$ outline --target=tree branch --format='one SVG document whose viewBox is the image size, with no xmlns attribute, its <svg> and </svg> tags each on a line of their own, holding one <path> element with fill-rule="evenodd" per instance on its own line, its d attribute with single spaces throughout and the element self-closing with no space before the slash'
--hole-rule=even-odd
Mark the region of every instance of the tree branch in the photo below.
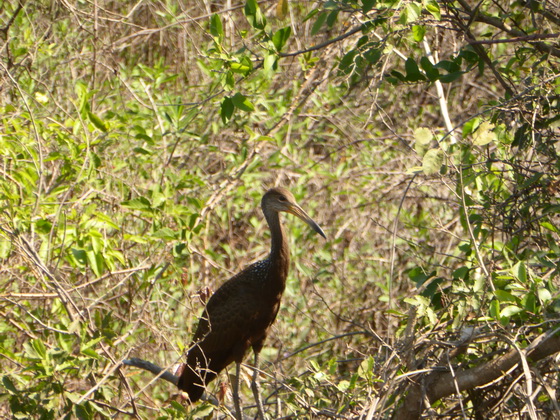
<svg viewBox="0 0 560 420">
<path fill-rule="evenodd" d="M 505 32 L 511 36 L 517 38 L 523 38 L 529 36 L 525 33 L 517 29 L 513 28 L 507 24 L 501 19 L 486 15 L 478 10 L 472 10 L 466 0 L 457 0 L 463 9 L 462 11 L 466 13 L 472 21 L 482 22 L 495 27 Z M 550 54 L 556 57 L 560 57 L 560 49 L 539 41 L 529 41 L 533 45 L 541 52 Z M 469 37 L 474 38 L 470 34 Z"/>
<path fill-rule="evenodd" d="M 472 45 L 473 44 L 493 44 L 506 43 L 525 42 L 529 42 L 534 41 L 540 39 L 547 39 L 558 38 L 560 37 L 560 33 L 554 33 L 552 34 L 535 34 L 505 39 L 481 40 L 476 40 L 467 38 L 467 42 Z"/>
<path fill-rule="evenodd" d="M 333 38 L 309 48 L 303 50 L 286 53 L 279 53 L 279 57 L 288 57 L 300 55 L 309 52 L 319 50 L 329 45 L 340 41 L 362 30 L 364 25 L 359 25 L 354 28 L 345 33 L 344 33 L 337 37 Z"/>
<path fill-rule="evenodd" d="M 498 379 L 521 362 L 523 357 L 532 362 L 536 362 L 560 351 L 560 337 L 557 328 L 538 337 L 526 349 L 519 351 L 515 347 L 503 355 L 479 366 L 464 370 L 457 369 L 454 373 L 450 372 L 433 371 L 424 376 L 417 376 L 407 389 L 408 393 L 402 404 L 394 413 L 393 420 L 420 419 L 425 402 L 431 404 L 458 391 L 463 391 L 482 386 Z"/>
</svg>

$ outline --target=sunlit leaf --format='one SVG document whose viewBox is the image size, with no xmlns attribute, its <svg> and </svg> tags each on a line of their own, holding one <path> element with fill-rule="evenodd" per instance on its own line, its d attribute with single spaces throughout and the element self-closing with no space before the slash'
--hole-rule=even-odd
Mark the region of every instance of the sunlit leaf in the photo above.
<svg viewBox="0 0 560 420">
<path fill-rule="evenodd" d="M 552 295 L 550 291 L 548 289 L 544 288 L 539 288 L 537 292 L 538 294 L 539 299 L 544 303 L 548 302 L 548 301 L 552 300 Z"/>
<path fill-rule="evenodd" d="M 426 27 L 422 25 L 413 25 L 412 30 L 413 39 L 417 42 L 421 42 L 423 39 L 426 32 Z"/>
<path fill-rule="evenodd" d="M 500 313 L 500 317 L 509 318 L 523 311 L 523 310 L 524 309 L 514 305 L 509 305 L 502 309 Z"/>
<path fill-rule="evenodd" d="M 421 145 L 426 145 L 430 143 L 432 141 L 433 137 L 432 131 L 429 128 L 425 127 L 420 127 L 416 129 L 415 128 L 414 133 L 413 132 L 415 142 Z"/>
<path fill-rule="evenodd" d="M 441 20 L 441 13 L 439 3 L 435 0 L 428 0 L 426 3 L 425 7 L 428 12 L 438 20 Z"/>
<path fill-rule="evenodd" d="M 438 148 L 434 148 L 427 151 L 422 160 L 422 168 L 423 172 L 427 175 L 432 175 L 439 172 L 443 163 L 443 151 Z"/>
<path fill-rule="evenodd" d="M 479 146 L 483 146 L 488 144 L 495 140 L 495 135 L 493 131 L 494 125 L 488 121 L 484 121 L 478 128 L 473 135 L 473 144 Z"/>
</svg>

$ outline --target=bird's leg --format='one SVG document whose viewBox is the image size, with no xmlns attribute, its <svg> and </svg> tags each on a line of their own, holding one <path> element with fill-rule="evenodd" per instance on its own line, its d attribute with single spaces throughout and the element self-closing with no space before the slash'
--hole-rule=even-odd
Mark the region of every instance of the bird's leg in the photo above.
<svg viewBox="0 0 560 420">
<path fill-rule="evenodd" d="M 255 350 L 254 367 L 254 372 L 252 380 L 251 386 L 257 406 L 259 418 L 262 420 L 265 420 L 266 418 L 264 411 L 263 404 L 261 396 L 260 389 L 258 382 L 259 368 L 259 352 Z"/>
<path fill-rule="evenodd" d="M 241 410 L 240 401 L 239 391 L 241 379 L 241 363 L 236 361 L 236 376 L 235 380 L 233 384 L 233 397 L 235 409 L 235 414 L 236 420 L 243 420 L 243 415 Z"/>
</svg>

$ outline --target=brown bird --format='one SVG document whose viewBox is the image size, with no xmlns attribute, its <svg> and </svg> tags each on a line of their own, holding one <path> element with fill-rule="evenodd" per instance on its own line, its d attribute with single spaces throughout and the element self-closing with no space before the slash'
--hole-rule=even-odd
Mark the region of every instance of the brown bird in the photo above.
<svg viewBox="0 0 560 420">
<path fill-rule="evenodd" d="M 269 256 L 265 259 L 249 266 L 223 284 L 210 298 L 205 308 L 187 355 L 187 362 L 179 378 L 178 387 L 189 395 L 190 401 L 194 402 L 200 399 L 207 384 L 213 380 L 230 363 L 235 362 L 237 375 L 233 390 L 236 415 L 238 419 L 242 418 L 239 400 L 239 383 L 240 365 L 248 349 L 252 347 L 255 356 L 254 363 L 255 367 L 252 385 L 260 417 L 265 418 L 257 380 L 258 357 L 271 326 L 277 315 L 284 290 L 289 267 L 289 250 L 288 241 L 280 220 L 279 212 L 291 213 L 304 221 L 319 234 L 326 238 L 322 230 L 297 203 L 293 195 L 285 188 L 274 188 L 267 191 L 262 198 L 261 206 L 271 232 L 271 247 Z"/>
</svg>

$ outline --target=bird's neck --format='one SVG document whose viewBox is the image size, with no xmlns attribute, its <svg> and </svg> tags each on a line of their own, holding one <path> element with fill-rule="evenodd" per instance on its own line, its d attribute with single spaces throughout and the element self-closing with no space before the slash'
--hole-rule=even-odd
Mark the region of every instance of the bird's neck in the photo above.
<svg viewBox="0 0 560 420">
<path fill-rule="evenodd" d="M 290 262 L 289 255 L 289 247 L 286 235 L 280 220 L 279 213 L 274 213 L 270 215 L 266 215 L 267 221 L 269 225 L 271 233 L 271 248 L 269 258 L 272 270 L 268 271 L 275 274 L 269 279 L 275 283 L 269 286 L 277 290 L 281 294 L 284 290 Z"/>
</svg>

